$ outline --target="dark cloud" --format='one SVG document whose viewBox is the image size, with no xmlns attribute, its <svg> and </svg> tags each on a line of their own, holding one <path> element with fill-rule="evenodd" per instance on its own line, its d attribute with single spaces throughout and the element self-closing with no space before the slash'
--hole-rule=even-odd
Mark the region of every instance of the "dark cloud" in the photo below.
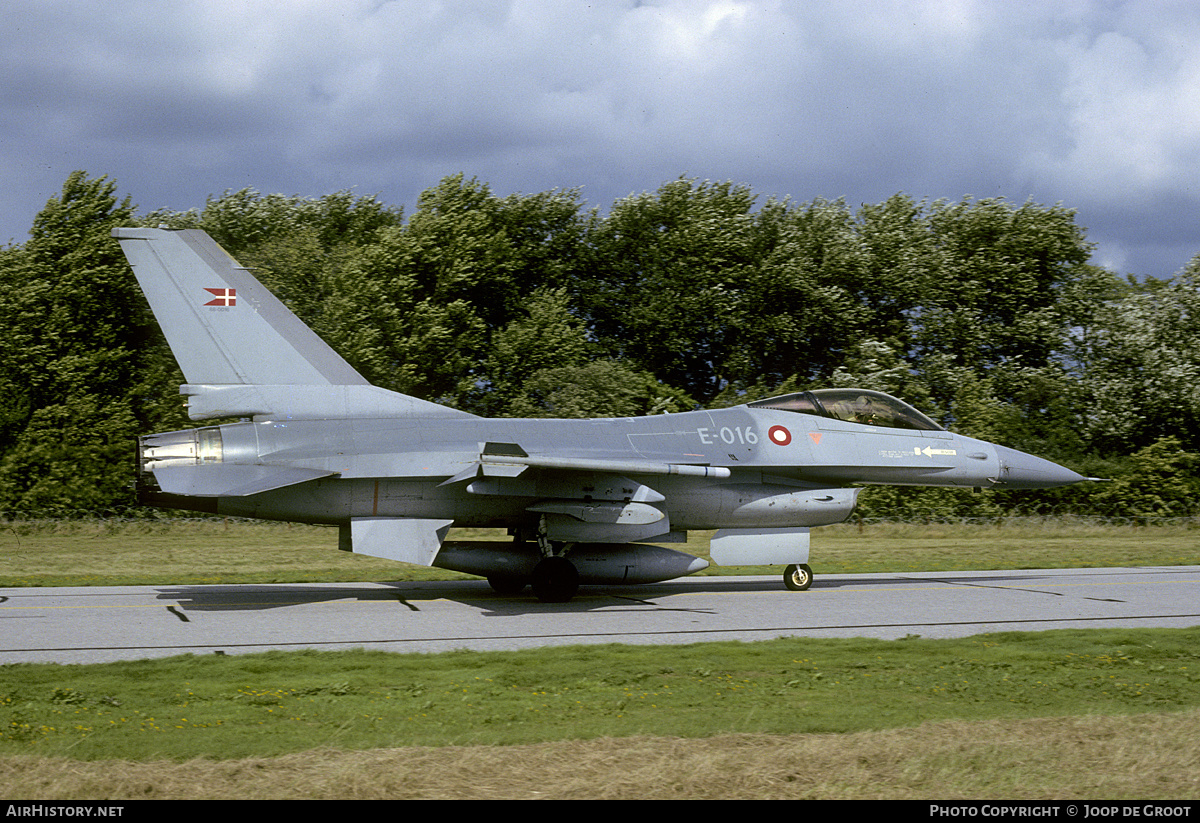
<svg viewBox="0 0 1200 823">
<path fill-rule="evenodd" d="M 505 193 L 580 187 L 587 201 L 603 208 L 616 199 L 682 176 L 745 183 L 762 196 L 875 203 L 899 191 L 927 200 L 998 196 L 1073 207 L 1098 247 L 1096 262 L 1140 274 L 1170 275 L 1200 250 L 1200 228 L 1194 219 L 1200 187 L 1200 12 L 1184 2 L 1124 3 L 1084 0 L 1055 4 L 999 4 L 961 0 L 868 3 L 725 0 L 565 3 L 554 0 L 420 0 L 327 3 L 320 0 L 93 4 L 54 0 L 20 0 L 6 11 L 8 32 L 0 60 L 0 166 L 5 182 L 0 238 L 21 240 L 37 210 L 74 168 L 108 175 L 144 209 L 202 207 L 205 197 L 244 187 L 308 196 L 349 188 L 413 209 L 418 193 L 447 174 L 466 172 Z"/>
</svg>

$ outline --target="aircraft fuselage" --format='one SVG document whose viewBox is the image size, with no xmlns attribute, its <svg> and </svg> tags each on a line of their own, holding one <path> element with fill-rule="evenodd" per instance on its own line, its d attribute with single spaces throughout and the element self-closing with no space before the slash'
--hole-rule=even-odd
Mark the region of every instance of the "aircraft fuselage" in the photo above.
<svg viewBox="0 0 1200 823">
<path fill-rule="evenodd" d="M 784 411 L 742 407 L 650 417 L 573 420 L 455 418 L 445 419 L 404 418 L 243 422 L 142 438 L 143 469 L 154 471 L 165 494 L 158 503 L 241 516 L 320 523 L 341 523 L 355 517 L 443 517 L 463 526 L 517 526 L 529 520 L 528 506 L 538 499 L 623 500 L 636 497 L 638 487 L 655 491 L 662 499 L 642 500 L 665 511 L 674 529 L 814 526 L 843 521 L 853 509 L 855 492 L 846 485 L 875 483 L 988 488 L 1005 482 L 1006 467 L 995 445 L 942 430 L 922 431 L 867 425 Z M 242 475 L 234 475 L 234 466 L 314 471 L 313 480 L 238 495 Z M 192 442 L 208 438 L 208 454 L 161 445 L 174 440 Z M 569 443 L 573 460 L 556 472 L 553 459 Z M 658 473 L 658 466 L 696 467 L 696 475 Z M 479 470 L 455 482 L 445 482 L 473 467 Z M 521 469 L 531 464 L 541 469 L 534 477 Z"/>
</svg>

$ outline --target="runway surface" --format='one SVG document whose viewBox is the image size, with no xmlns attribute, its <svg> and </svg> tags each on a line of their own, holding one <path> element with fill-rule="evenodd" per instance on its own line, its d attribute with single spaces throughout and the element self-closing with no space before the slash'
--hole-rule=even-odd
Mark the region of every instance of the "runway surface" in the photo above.
<svg viewBox="0 0 1200 823">
<path fill-rule="evenodd" d="M 527 591 L 517 596 L 497 596 L 484 581 L 400 583 L 99 587 L 0 590 L 0 663 L 33 662 L 88 663 L 196 654 L 261 652 L 270 649 L 373 649 L 400 652 L 436 652 L 456 649 L 505 650 L 568 644 L 609 643 L 685 643 L 725 640 L 754 641 L 786 636 L 899 638 L 907 635 L 940 638 L 1004 631 L 1036 631 L 1067 628 L 1200 626 L 1200 566 L 817 576 L 809 592 L 786 592 L 779 577 L 694 577 L 641 587 L 584 587 L 570 604 L 542 604 Z"/>
</svg>

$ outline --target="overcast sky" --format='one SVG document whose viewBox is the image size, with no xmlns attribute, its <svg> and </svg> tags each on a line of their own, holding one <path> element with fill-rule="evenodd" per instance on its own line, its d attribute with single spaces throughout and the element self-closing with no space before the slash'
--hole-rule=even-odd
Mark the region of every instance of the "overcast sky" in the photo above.
<svg viewBox="0 0 1200 823">
<path fill-rule="evenodd" d="M 994 197 L 1071 207 L 1097 247 L 1094 262 L 1123 273 L 1169 277 L 1200 251 L 1200 9 L 1196 1 L 1008 0 L 396 0 L 9 0 L 0 34 L 0 242 L 25 242 L 33 217 L 75 168 L 110 178 L 141 210 L 202 208 L 206 197 L 244 188 L 313 197 L 347 188 L 414 211 L 418 192 L 459 171 L 489 184 L 497 195 L 579 188 L 588 204 L 600 207 L 681 177 L 746 184 L 761 197 L 877 203 L 898 192 L 931 200 Z"/>
</svg>

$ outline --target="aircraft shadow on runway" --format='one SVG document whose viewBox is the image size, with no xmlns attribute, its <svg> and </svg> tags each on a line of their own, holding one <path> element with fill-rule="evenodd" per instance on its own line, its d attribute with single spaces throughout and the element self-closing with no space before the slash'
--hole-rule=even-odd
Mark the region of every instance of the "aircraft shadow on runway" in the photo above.
<svg viewBox="0 0 1200 823">
<path fill-rule="evenodd" d="M 939 583 L 949 585 L 1004 585 L 1019 581 L 1027 585 L 1035 580 L 1027 574 L 1002 575 L 967 575 L 949 577 L 889 576 L 843 579 L 834 577 L 818 578 L 809 592 L 787 592 L 775 577 L 704 576 L 636 586 L 581 586 L 577 597 L 569 603 L 540 603 L 528 588 L 517 594 L 497 594 L 482 580 L 383 583 L 359 586 L 282 585 L 208 585 L 163 587 L 158 590 L 158 598 L 186 611 L 250 611 L 311 605 L 345 600 L 393 602 L 410 611 L 424 611 L 424 604 L 440 600 L 459 602 L 481 610 L 487 616 L 513 616 L 522 614 L 577 613 L 639 606 L 691 610 L 681 603 L 663 604 L 662 599 L 679 595 L 764 592 L 777 592 L 779 597 L 799 601 L 823 590 L 846 588 L 907 586 L 917 583 Z M 707 606 L 696 611 L 712 611 Z"/>
<path fill-rule="evenodd" d="M 386 583 L 367 586 L 278 586 L 212 585 L 161 587 L 156 598 L 173 607 L 198 612 L 234 612 L 306 606 L 347 600 L 393 602 L 402 610 L 421 612 L 433 601 L 453 601 L 479 610 L 483 616 L 518 616 L 524 614 L 575 614 L 621 607 L 645 606 L 662 609 L 655 601 L 670 595 L 696 592 L 697 588 L 666 584 L 630 586 L 581 586 L 577 597 L 567 603 L 542 603 L 528 588 L 517 594 L 496 594 L 485 581 L 408 582 Z M 757 584 L 723 585 L 722 591 L 770 590 L 773 586 L 765 581 Z M 674 604 L 668 607 L 676 610 L 711 611 L 705 608 L 693 609 Z"/>
<path fill-rule="evenodd" d="M 663 598 L 684 594 L 755 592 L 777 592 L 784 597 L 803 597 L 804 593 L 786 592 L 776 578 L 717 577 L 713 576 L 639 585 L 583 585 L 577 596 L 569 603 L 541 603 L 528 587 L 517 594 L 497 594 L 482 580 L 383 583 L 360 586 L 281 585 L 186 585 L 158 588 L 158 599 L 186 611 L 250 611 L 311 605 L 345 600 L 368 601 L 390 601 L 411 611 L 424 611 L 423 604 L 440 600 L 456 601 L 481 610 L 485 616 L 513 616 L 523 614 L 577 613 L 641 605 L 679 610 L 712 611 L 708 608 L 691 609 L 679 602 L 666 606 L 658 602 Z"/>
</svg>

